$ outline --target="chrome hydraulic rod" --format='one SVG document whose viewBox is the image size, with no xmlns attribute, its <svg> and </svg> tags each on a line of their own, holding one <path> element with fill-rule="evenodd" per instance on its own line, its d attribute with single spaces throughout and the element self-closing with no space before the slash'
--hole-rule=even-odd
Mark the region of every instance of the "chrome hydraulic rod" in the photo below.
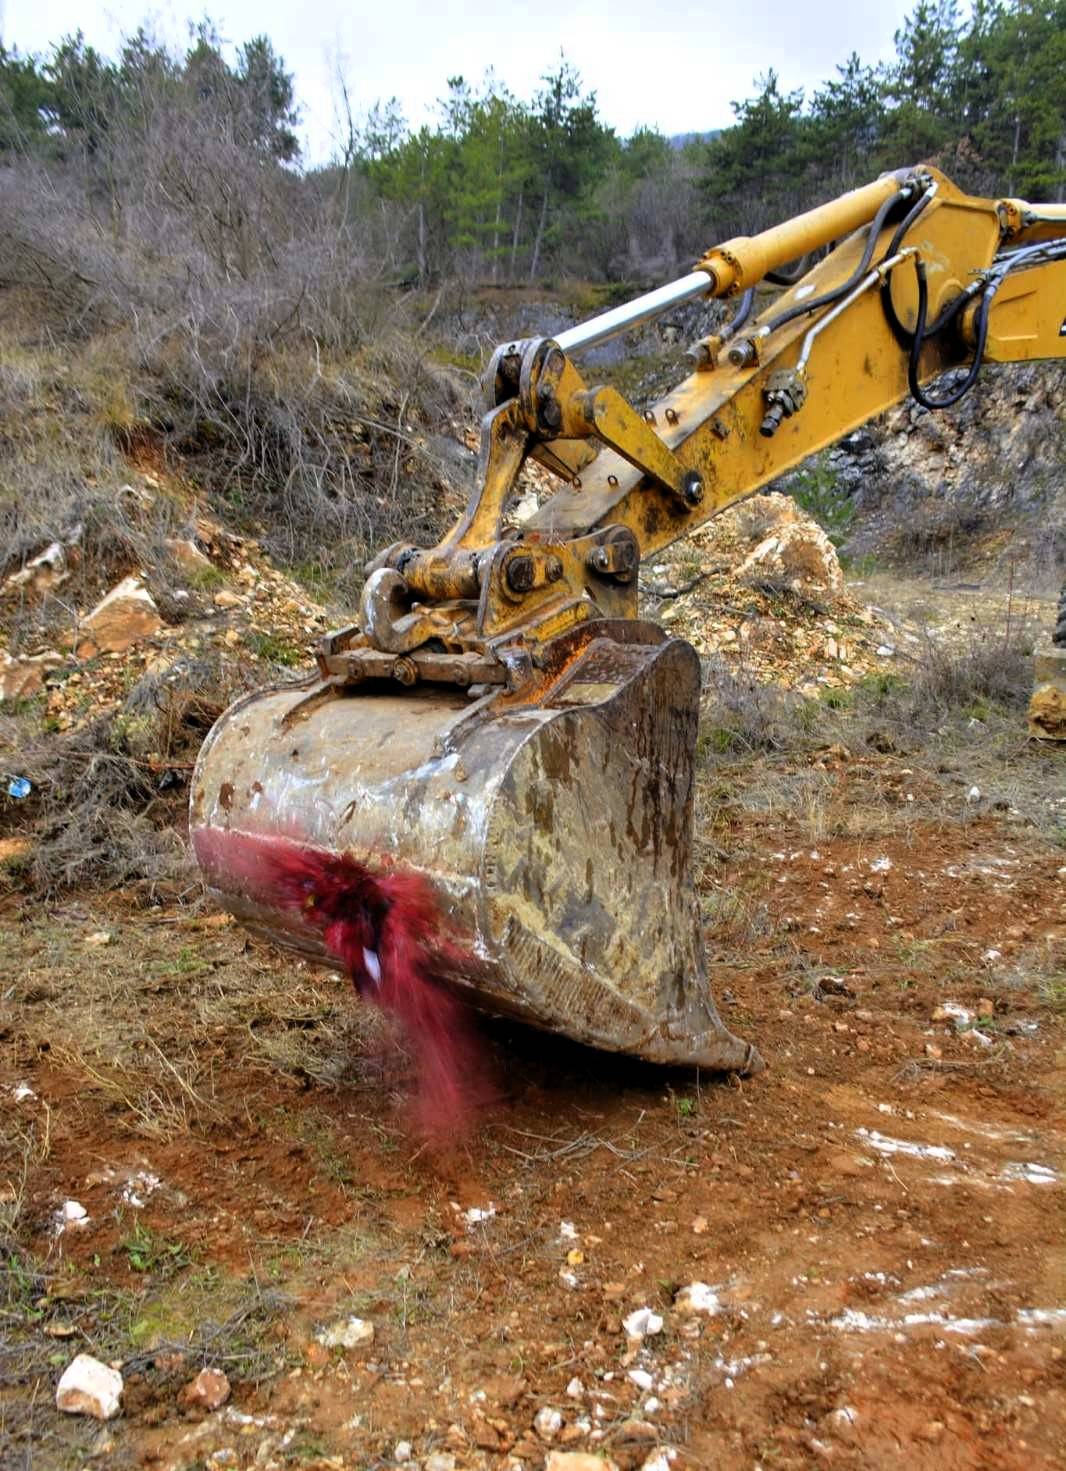
<svg viewBox="0 0 1066 1471">
<path fill-rule="evenodd" d="M 712 285 L 711 277 L 703 270 L 694 270 L 685 276 L 555 335 L 555 340 L 564 353 L 573 355 L 609 340 L 633 328 L 656 318 L 672 307 L 708 294 Z"/>
</svg>

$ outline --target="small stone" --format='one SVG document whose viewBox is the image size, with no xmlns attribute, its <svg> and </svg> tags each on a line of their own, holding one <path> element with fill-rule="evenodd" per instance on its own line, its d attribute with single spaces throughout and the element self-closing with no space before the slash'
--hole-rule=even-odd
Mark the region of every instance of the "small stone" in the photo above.
<svg viewBox="0 0 1066 1471">
<path fill-rule="evenodd" d="M 968 803 L 978 803 L 981 799 L 981 789 L 974 785 L 969 788 L 966 795 L 966 799 Z"/>
<path fill-rule="evenodd" d="M 353 1316 L 328 1325 L 315 1334 L 318 1344 L 328 1348 L 341 1347 L 347 1349 L 351 1349 L 372 1343 L 375 1335 L 374 1324 L 357 1317 Z"/>
<path fill-rule="evenodd" d="M 831 1426 L 837 1433 L 847 1438 L 853 1435 L 859 1423 L 859 1415 L 857 1410 L 848 1404 L 834 1410 L 828 1418 Z"/>
<path fill-rule="evenodd" d="M 70 1362 L 59 1381 L 56 1393 L 56 1405 L 59 1410 L 67 1413 L 88 1415 L 100 1420 L 109 1420 L 119 1413 L 123 1388 L 122 1374 L 88 1354 L 79 1354 Z"/>
<path fill-rule="evenodd" d="M 215 606 L 220 609 L 230 609 L 236 607 L 241 606 L 243 601 L 240 596 L 227 589 L 223 589 L 214 595 L 213 601 Z"/>
<path fill-rule="evenodd" d="M 556 1437 L 563 1426 L 563 1415 L 557 1410 L 548 1406 L 543 1406 L 535 1415 L 533 1421 L 533 1428 L 541 1439 L 549 1442 Z"/>
<path fill-rule="evenodd" d="M 544 1471 L 617 1471 L 616 1463 L 600 1456 L 583 1452 L 574 1452 L 552 1451 L 548 1455 L 544 1465 Z"/>
<path fill-rule="evenodd" d="M 24 598 L 28 595 L 45 595 L 66 580 L 69 575 L 65 548 L 58 542 L 53 542 L 43 551 L 26 563 L 24 567 L 8 576 L 0 588 L 0 597 L 15 593 Z"/>
<path fill-rule="evenodd" d="M 221 1370 L 204 1368 L 194 1379 L 184 1386 L 179 1397 L 181 1404 L 187 1408 L 195 1408 L 213 1411 L 224 1405 L 229 1398 L 231 1391 L 230 1383 L 227 1377 Z"/>
<path fill-rule="evenodd" d="M 863 1167 L 857 1159 L 850 1155 L 843 1153 L 832 1155 L 827 1162 L 827 1167 L 835 1174 L 845 1178 L 854 1178 L 859 1176 L 862 1172 Z"/>
<path fill-rule="evenodd" d="M 656 1449 L 642 1464 L 640 1471 L 672 1471 L 673 1463 L 676 1458 L 676 1451 L 669 1447 Z"/>
<path fill-rule="evenodd" d="M 920 1439 L 928 1442 L 935 1443 L 939 1441 L 943 1436 L 945 1429 L 945 1423 L 935 1420 L 926 1423 L 918 1433 Z"/>
<path fill-rule="evenodd" d="M 698 1216 L 693 1219 L 691 1227 L 693 1234 L 705 1234 L 709 1227 L 708 1219 L 704 1216 Z"/>
<path fill-rule="evenodd" d="M 675 1311 L 684 1316 L 702 1314 L 713 1316 L 721 1311 L 722 1303 L 717 1290 L 702 1281 L 696 1281 L 680 1289 L 674 1300 Z"/>
<path fill-rule="evenodd" d="M 623 1321 L 623 1327 L 627 1336 L 631 1338 L 641 1339 L 657 1335 L 662 1331 L 664 1323 L 663 1317 L 647 1307 L 642 1307 L 631 1312 Z"/>
<path fill-rule="evenodd" d="M 423 1464 L 423 1471 L 455 1471 L 456 1463 L 454 1455 L 444 1452 L 435 1452 L 426 1458 Z"/>
<path fill-rule="evenodd" d="M 56 1213 L 57 1226 L 60 1231 L 69 1227 L 82 1227 L 88 1224 L 89 1218 L 86 1208 L 78 1201 L 71 1199 L 64 1202 Z"/>
<path fill-rule="evenodd" d="M 580 1378 L 574 1377 L 569 1382 L 566 1388 L 567 1397 L 579 1400 L 583 1398 L 585 1393 L 584 1386 Z"/>
<path fill-rule="evenodd" d="M 393 1458 L 397 1463 L 402 1464 L 408 1462 L 412 1459 L 413 1450 L 410 1442 L 405 1440 L 400 1440 L 395 1446 L 393 1450 Z"/>
<path fill-rule="evenodd" d="M 619 1467 L 627 1471 L 634 1471 L 642 1466 L 658 1442 L 660 1431 L 648 1421 L 630 1420 L 624 1422 L 610 1438 L 610 1453 Z"/>
<path fill-rule="evenodd" d="M 191 539 L 170 538 L 165 541 L 166 549 L 173 559 L 189 569 L 202 571 L 212 566 L 210 560 Z"/>
<path fill-rule="evenodd" d="M 113 937 L 111 931 L 94 931 L 86 936 L 84 943 L 88 946 L 96 947 L 105 946 L 112 942 Z"/>
</svg>

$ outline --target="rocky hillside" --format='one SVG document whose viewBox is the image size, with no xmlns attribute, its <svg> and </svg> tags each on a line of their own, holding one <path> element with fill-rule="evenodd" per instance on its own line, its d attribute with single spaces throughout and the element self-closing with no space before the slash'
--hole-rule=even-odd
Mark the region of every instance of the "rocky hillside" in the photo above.
<svg viewBox="0 0 1066 1471">
<path fill-rule="evenodd" d="M 847 497 L 853 508 L 845 548 L 854 558 L 871 555 L 936 573 L 973 572 L 1007 574 L 1012 563 L 1026 581 L 1053 585 L 1066 567 L 1066 364 L 1038 363 L 986 368 L 972 391 L 951 409 L 934 414 L 909 400 L 847 438 L 819 461 L 831 492 Z M 780 482 L 781 489 L 802 494 L 811 466 Z"/>
</svg>

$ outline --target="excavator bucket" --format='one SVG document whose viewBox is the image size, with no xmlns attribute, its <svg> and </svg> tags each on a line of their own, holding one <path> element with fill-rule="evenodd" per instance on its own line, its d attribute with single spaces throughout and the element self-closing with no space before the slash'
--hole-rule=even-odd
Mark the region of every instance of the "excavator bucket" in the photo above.
<svg viewBox="0 0 1066 1471">
<path fill-rule="evenodd" d="M 299 911 L 278 903 L 267 876 L 248 856 L 287 843 L 351 857 L 372 870 L 408 870 L 430 882 L 448 929 L 448 954 L 465 956 L 448 980 L 473 1005 L 606 1050 L 628 1052 L 653 1062 L 750 1072 L 761 1066 L 756 1050 L 724 1028 L 711 999 L 691 868 L 694 762 L 699 689 L 699 662 L 692 647 L 647 623 L 604 620 L 583 625 L 553 642 L 546 668 L 517 695 L 498 685 L 481 695 L 438 685 L 363 684 L 349 690 L 324 684 L 275 688 L 241 699 L 220 718 L 202 749 L 193 780 L 190 831 L 210 892 L 251 930 L 326 964 L 336 964 Z"/>
</svg>

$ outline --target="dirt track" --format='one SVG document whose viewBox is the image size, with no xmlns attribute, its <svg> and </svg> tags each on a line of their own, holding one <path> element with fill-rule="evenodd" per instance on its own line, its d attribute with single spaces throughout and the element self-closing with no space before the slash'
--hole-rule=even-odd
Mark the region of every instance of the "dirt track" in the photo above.
<svg viewBox="0 0 1066 1471">
<path fill-rule="evenodd" d="M 822 763 L 842 811 L 867 813 L 858 833 L 830 818 L 813 844 L 813 817 L 722 807 L 714 824 L 712 968 L 723 1013 L 735 1029 L 758 1039 L 771 1066 L 745 1082 L 666 1074 L 513 1029 L 490 1028 L 485 1046 L 502 1098 L 476 1139 L 436 1159 L 406 1139 L 395 1108 L 396 1068 L 337 982 L 256 950 L 219 917 L 88 904 L 4 924 L 13 1021 L 4 1028 L 6 1090 L 25 1083 L 36 1094 L 11 1105 L 26 1141 L 22 1241 L 49 1263 L 20 1336 L 24 1380 L 4 1391 L 7 1432 L 33 1431 L 33 1466 L 74 1465 L 97 1432 L 50 1409 L 53 1379 L 76 1345 L 125 1362 L 124 1416 L 102 1432 L 115 1466 L 391 1465 L 397 1441 L 464 1466 L 543 1465 L 549 1444 L 531 1428 L 545 1406 L 563 1416 L 551 1448 L 608 1452 L 619 1466 L 639 1466 L 658 1447 L 677 1446 L 680 1466 L 1057 1467 L 1066 1424 L 1062 979 L 1066 940 L 1064 852 L 996 813 L 932 816 L 932 783 L 891 757 Z M 222 1363 L 235 1384 L 231 1405 L 204 1419 L 178 1408 L 177 1391 L 203 1361 Z M 316 1327 L 355 1314 L 375 1324 L 374 1344 L 346 1354 L 315 1342 Z M 72 1196 L 89 1211 L 89 1226 L 52 1235 L 55 1208 Z M 655 1336 L 627 1339 L 622 1320 L 646 1306 L 665 1320 Z M 693 1281 L 713 1288 L 706 1311 L 686 1316 L 674 1300 Z M 31 1422 L 19 1413 L 36 1378 L 38 1407 Z M 948 1000 L 972 1019 L 932 1016 Z M 11 1152 L 3 1176 L 16 1184 L 21 1164 Z"/>
</svg>

